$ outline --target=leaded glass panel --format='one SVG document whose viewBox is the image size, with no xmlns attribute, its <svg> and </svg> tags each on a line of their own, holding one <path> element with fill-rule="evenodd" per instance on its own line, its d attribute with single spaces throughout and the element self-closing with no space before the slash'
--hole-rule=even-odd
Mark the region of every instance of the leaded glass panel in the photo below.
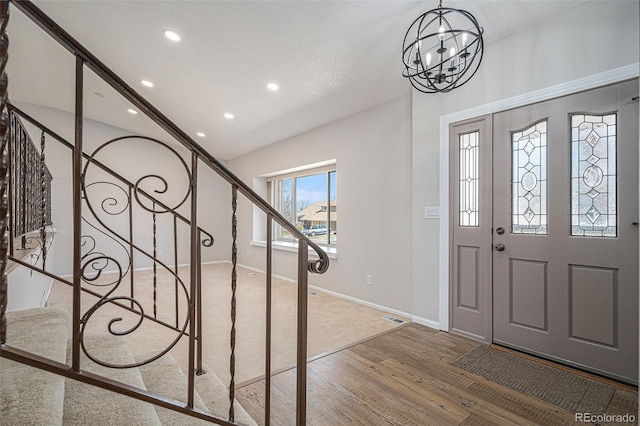
<svg viewBox="0 0 640 426">
<path fill-rule="evenodd" d="M 547 234 L 547 121 L 543 120 L 525 129 L 511 133 L 512 149 L 512 234 Z"/>
<path fill-rule="evenodd" d="M 464 227 L 475 227 L 479 226 L 479 131 L 459 135 L 459 159 L 460 163 L 459 176 L 459 226 Z"/>
<path fill-rule="evenodd" d="M 571 114 L 571 235 L 576 236 L 611 237 L 617 237 L 616 144 L 616 114 L 599 115 L 585 114 Z"/>
</svg>

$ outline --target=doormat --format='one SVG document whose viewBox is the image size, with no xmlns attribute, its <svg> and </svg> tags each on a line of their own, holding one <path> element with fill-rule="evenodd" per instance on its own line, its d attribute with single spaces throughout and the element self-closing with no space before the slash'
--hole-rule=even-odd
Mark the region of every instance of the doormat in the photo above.
<svg viewBox="0 0 640 426">
<path fill-rule="evenodd" d="M 509 387 L 525 394 L 576 413 L 582 413 L 603 414 L 615 390 L 614 387 L 574 374 L 538 363 L 486 346 L 480 346 L 468 352 L 450 364 L 499 384 Z"/>
</svg>

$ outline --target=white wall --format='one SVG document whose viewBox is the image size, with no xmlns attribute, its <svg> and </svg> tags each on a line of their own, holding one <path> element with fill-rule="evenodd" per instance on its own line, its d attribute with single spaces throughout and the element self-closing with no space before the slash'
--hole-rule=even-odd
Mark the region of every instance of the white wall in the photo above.
<svg viewBox="0 0 640 426">
<path fill-rule="evenodd" d="M 485 55 L 479 71 L 468 84 L 448 94 L 428 95 L 415 92 L 413 99 L 413 142 L 412 157 L 413 203 L 412 208 L 413 226 L 412 259 L 413 273 L 412 314 L 437 322 L 439 315 L 438 267 L 440 252 L 437 221 L 424 220 L 424 205 L 439 205 L 439 124 L 440 116 L 537 90 L 638 62 L 639 41 L 638 3 L 634 1 L 611 2 L 590 2 L 540 24 L 486 46 Z"/>
<path fill-rule="evenodd" d="M 149 173 L 156 173 L 168 180 L 169 190 L 166 194 L 155 194 L 158 198 L 173 207 L 188 192 L 188 176 L 176 157 L 153 143 L 143 144 L 128 140 L 96 158 L 120 173 L 132 182 Z M 52 219 L 56 230 L 55 261 L 48 264 L 50 271 L 62 275 L 69 275 L 72 271 L 73 236 L 72 229 L 72 151 L 51 138 L 47 138 L 46 162 L 53 176 L 52 187 Z M 214 247 L 202 249 L 203 262 L 229 259 L 230 235 L 230 186 L 201 163 L 199 169 L 198 224 L 204 229 L 212 233 L 216 241 Z M 18 104 L 19 107 L 73 144 L 73 115 L 59 110 L 26 104 Z M 131 134 L 131 132 L 91 120 L 85 119 L 84 124 L 84 152 L 91 153 L 102 144 L 114 138 Z M 165 214 L 157 214 L 158 248 L 164 252 L 158 258 L 169 266 L 174 263 L 172 219 Z M 137 207 L 134 211 L 134 234 L 136 243 L 150 252 L 152 245 L 152 215 Z M 120 204 L 106 208 L 118 210 L 125 207 L 123 194 L 112 187 L 103 185 L 92 192 L 95 196 L 94 207 L 100 213 L 100 201 L 113 194 Z M 189 263 L 189 228 L 181 223 L 178 228 L 178 263 Z M 107 238 L 99 237 L 97 250 L 112 256 L 126 264 L 126 255 L 120 246 Z M 128 218 L 126 213 L 114 216 L 101 213 L 101 218 L 123 236 L 128 237 Z M 39 148 L 40 132 L 23 120 L 33 140 Z M 135 254 L 135 267 L 148 267 L 150 263 L 147 257 Z M 182 147 L 172 146 L 185 160 L 187 166 L 191 168 L 191 157 Z M 188 199 L 179 211 L 185 218 L 190 216 L 190 202 Z M 148 192 L 162 188 L 158 181 L 151 179 L 154 186 L 146 188 Z M 86 205 L 83 209 L 83 216 L 95 224 Z M 83 234 L 91 228 L 83 223 Z M 105 177 L 99 174 L 89 172 L 89 176 Z M 90 235 L 99 236 L 94 231 Z"/>
<path fill-rule="evenodd" d="M 227 163 L 230 169 L 246 182 L 253 182 L 254 177 L 335 158 L 337 162 L 338 232 L 338 259 L 332 260 L 329 271 L 323 275 L 310 274 L 310 284 L 353 297 L 407 312 L 411 305 L 411 225 L 409 205 L 411 196 L 410 141 L 410 97 L 402 97 L 371 109 L 354 115 L 232 160 Z M 239 263 L 264 270 L 266 249 L 251 246 L 253 218 L 253 208 L 242 198 L 239 207 Z M 296 254 L 274 251 L 274 273 L 296 279 Z M 372 275 L 372 286 L 366 286 L 366 274 Z"/>
</svg>

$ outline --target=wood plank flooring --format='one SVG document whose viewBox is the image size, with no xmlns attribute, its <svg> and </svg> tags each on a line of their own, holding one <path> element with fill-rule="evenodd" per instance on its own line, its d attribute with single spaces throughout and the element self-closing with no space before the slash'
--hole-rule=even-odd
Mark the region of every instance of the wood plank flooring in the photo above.
<svg viewBox="0 0 640 426">
<path fill-rule="evenodd" d="M 574 425 L 573 413 L 476 376 L 450 365 L 451 361 L 477 346 L 476 342 L 457 336 L 413 324 L 308 363 L 307 425 L 313 426 L 366 425 L 475 425 Z M 272 377 L 272 425 L 295 425 L 295 370 L 289 370 Z M 238 389 L 235 395 L 252 417 L 264 425 L 264 380 Z M 638 418 L 637 389 L 618 384 L 616 391 L 607 409 L 608 414 L 632 414 Z"/>
</svg>

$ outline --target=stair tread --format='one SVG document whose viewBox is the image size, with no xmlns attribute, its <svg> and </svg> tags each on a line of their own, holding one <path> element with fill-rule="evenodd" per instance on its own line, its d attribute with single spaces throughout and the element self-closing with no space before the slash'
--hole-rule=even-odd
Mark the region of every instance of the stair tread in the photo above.
<svg viewBox="0 0 640 426">
<path fill-rule="evenodd" d="M 10 420 L 10 424 L 29 425 L 63 425 L 63 404 L 65 381 L 64 377 L 33 368 L 20 363 L 0 358 L 0 418 Z M 61 308 L 35 308 L 7 313 L 7 344 L 14 347 L 39 355 L 58 362 L 65 363 L 68 334 L 68 312 Z"/>
<path fill-rule="evenodd" d="M 162 396 L 186 403 L 187 397 L 187 378 L 170 353 L 167 353 L 160 358 L 148 364 L 139 367 L 140 372 L 145 383 L 147 390 Z M 189 417 L 181 413 L 161 407 L 154 407 L 163 426 L 181 426 L 185 424 L 194 425 L 209 425 L 210 423 L 203 420 Z M 206 406 L 196 391 L 194 394 L 194 407 L 203 411 L 208 411 Z M 149 358 L 157 353 L 150 353 L 139 355 L 135 357 L 138 362 Z"/>
<path fill-rule="evenodd" d="M 107 425 L 142 425 L 157 426 L 162 425 L 153 405 L 71 379 L 67 379 L 65 388 L 64 425 L 88 425 L 92 424 Z M 125 337 L 108 334 L 84 335 L 84 343 L 92 355 L 100 356 L 102 361 L 117 364 L 133 363 L 134 359 Z M 146 390 L 144 382 L 138 368 L 111 368 L 100 365 L 92 361 L 81 351 L 81 369 L 142 389 Z M 70 352 L 68 358 L 70 364 Z"/>
<path fill-rule="evenodd" d="M 205 374 L 195 377 L 195 388 L 198 393 L 208 408 L 211 413 L 221 417 L 227 418 L 229 407 L 229 393 L 228 389 L 210 367 L 203 363 L 203 369 Z M 250 416 L 239 402 L 235 399 L 234 403 L 235 421 L 240 424 L 251 426 L 258 424 Z"/>
</svg>

